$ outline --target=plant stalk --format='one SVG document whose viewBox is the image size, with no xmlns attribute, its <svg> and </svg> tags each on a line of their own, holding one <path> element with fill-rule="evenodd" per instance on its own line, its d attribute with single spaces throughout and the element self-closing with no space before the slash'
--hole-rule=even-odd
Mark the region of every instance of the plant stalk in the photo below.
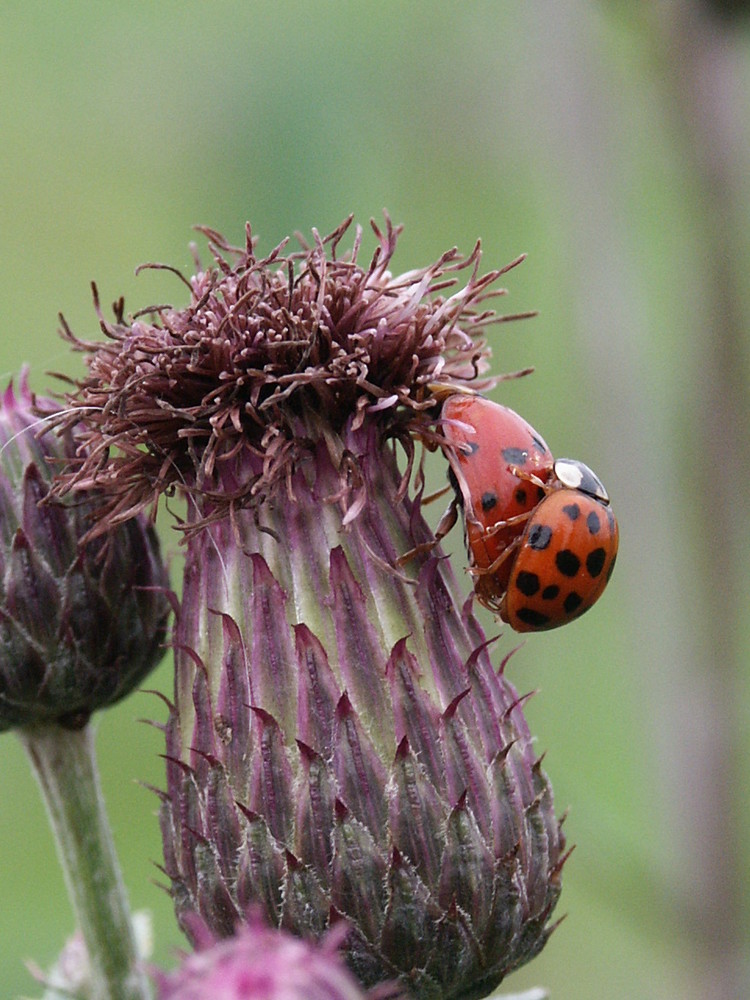
<svg viewBox="0 0 750 1000">
<path fill-rule="evenodd" d="M 64 729 L 56 724 L 22 728 L 18 732 L 40 786 L 54 834 L 69 894 L 88 952 L 91 981 L 90 1000 L 150 1000 L 151 991 L 145 972 L 140 968 L 129 908 L 102 797 L 94 749 L 94 736 L 89 724 L 79 730 Z"/>
</svg>

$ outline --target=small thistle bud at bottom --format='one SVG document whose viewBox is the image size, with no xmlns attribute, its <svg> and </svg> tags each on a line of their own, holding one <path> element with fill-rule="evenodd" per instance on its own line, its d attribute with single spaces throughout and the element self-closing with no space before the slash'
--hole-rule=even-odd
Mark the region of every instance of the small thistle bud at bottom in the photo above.
<svg viewBox="0 0 750 1000">
<path fill-rule="evenodd" d="M 269 928 L 256 915 L 234 936 L 224 940 L 217 939 L 194 922 L 192 936 L 201 942 L 198 951 L 184 958 L 178 970 L 172 973 L 154 972 L 158 1000 L 396 1000 L 400 994 L 393 988 L 363 991 L 344 964 L 337 950 L 342 935 L 332 931 L 319 945 L 304 941 L 283 930 Z"/>
<path fill-rule="evenodd" d="M 408 489 L 416 439 L 439 441 L 435 387 L 468 383 L 486 368 L 483 327 L 497 317 L 484 303 L 499 272 L 478 274 L 479 247 L 465 260 L 452 250 L 431 266 L 394 277 L 389 268 L 398 232 L 388 224 L 368 269 L 358 265 L 359 230 L 350 256 L 338 251 L 349 222 L 312 247 L 282 257 L 283 245 L 259 260 L 248 228 L 245 249 L 231 247 L 207 230 L 217 265 L 194 276 L 188 308 L 160 310 L 154 322 L 101 321 L 109 339 L 98 346 L 64 335 L 89 355 L 87 376 L 68 398 L 71 413 L 84 424 L 93 457 L 62 486 L 63 491 L 95 482 L 108 494 L 112 517 L 141 508 L 178 487 L 187 496 L 185 584 L 175 634 L 175 698 L 167 727 L 167 785 L 162 810 L 165 866 L 179 918 L 189 937 L 197 914 L 216 936 L 231 937 L 254 907 L 271 926 L 316 939 L 343 922 L 346 962 L 366 988 L 396 979 L 409 996 L 434 1000 L 469 1000 L 487 995 L 505 976 L 543 948 L 559 891 L 565 841 L 554 813 L 552 790 L 536 756 L 518 693 L 490 660 L 489 645 L 451 572 Z M 441 294 L 468 267 L 467 285 L 446 298 Z M 398 560 L 414 552 L 403 571 Z"/>
<path fill-rule="evenodd" d="M 85 725 L 92 711 L 117 701 L 132 690 L 161 659 L 168 614 L 168 579 L 155 534 L 140 516 L 84 545 L 81 540 L 93 523 L 96 494 L 77 496 L 73 503 L 47 502 L 54 474 L 76 455 L 76 437 L 72 430 L 57 435 L 35 409 L 24 371 L 16 393 L 12 381 L 0 400 L 0 729 L 52 722 L 75 728 Z M 55 408 L 52 402 L 41 400 L 43 410 Z"/>
</svg>

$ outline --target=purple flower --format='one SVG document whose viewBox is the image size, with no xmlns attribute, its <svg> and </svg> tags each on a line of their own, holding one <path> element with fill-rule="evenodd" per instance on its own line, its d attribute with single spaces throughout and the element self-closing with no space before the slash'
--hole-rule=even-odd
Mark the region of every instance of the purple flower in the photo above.
<svg viewBox="0 0 750 1000">
<path fill-rule="evenodd" d="M 420 472 L 410 496 L 416 439 L 440 445 L 438 395 L 476 380 L 486 369 L 485 327 L 500 318 L 485 304 L 499 271 L 479 276 L 479 247 L 465 260 L 452 250 L 430 267 L 395 277 L 388 271 L 398 234 L 388 223 L 369 266 L 359 265 L 360 231 L 349 254 L 338 253 L 348 221 L 327 238 L 284 257 L 282 245 L 264 259 L 257 258 L 249 231 L 245 248 L 234 249 L 208 230 L 215 265 L 190 279 L 191 304 L 126 323 L 120 306 L 103 344 L 82 343 L 66 328 L 66 336 L 88 355 L 89 373 L 70 396 L 71 418 L 85 423 L 86 453 L 60 491 L 96 486 L 108 494 L 107 519 L 121 521 L 178 488 L 187 498 L 185 587 L 175 634 L 176 694 L 167 729 L 167 783 L 162 812 L 165 864 L 179 918 L 189 935 L 197 913 L 217 936 L 231 936 L 254 905 L 272 925 L 317 938 L 345 920 L 347 962 L 365 986 L 396 979 L 415 997 L 481 997 L 543 947 L 559 891 L 564 841 L 554 814 L 551 787 L 536 757 L 518 693 L 490 657 L 489 646 L 440 549 L 422 547 L 402 570 L 399 557 L 433 538 L 421 512 Z M 464 288 L 451 289 L 462 270 L 469 274 Z"/>
<path fill-rule="evenodd" d="M 365 993 L 345 966 L 338 952 L 341 935 L 331 931 L 318 945 L 300 939 L 285 931 L 267 927 L 256 915 L 232 937 L 219 941 L 193 920 L 193 935 L 200 943 L 197 952 L 184 957 L 178 970 L 170 974 L 155 972 L 159 1000 L 387 1000 L 398 996 L 394 989 L 379 989 Z"/>
</svg>

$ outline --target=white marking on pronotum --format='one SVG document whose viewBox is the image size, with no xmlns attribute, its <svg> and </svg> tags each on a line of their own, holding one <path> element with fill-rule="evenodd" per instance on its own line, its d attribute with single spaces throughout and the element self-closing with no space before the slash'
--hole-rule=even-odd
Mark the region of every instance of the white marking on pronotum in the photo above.
<svg viewBox="0 0 750 1000">
<path fill-rule="evenodd" d="M 606 504 L 610 503 L 609 498 L 606 490 L 601 481 L 591 469 L 583 463 L 574 459 L 561 458 L 554 461 L 554 472 L 557 478 L 565 488 L 578 490 Z"/>
</svg>

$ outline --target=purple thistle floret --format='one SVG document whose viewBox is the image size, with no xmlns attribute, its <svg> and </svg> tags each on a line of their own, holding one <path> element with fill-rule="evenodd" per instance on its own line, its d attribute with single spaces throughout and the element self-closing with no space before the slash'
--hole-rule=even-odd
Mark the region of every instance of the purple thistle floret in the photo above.
<svg viewBox="0 0 750 1000">
<path fill-rule="evenodd" d="M 320 944 L 305 942 L 285 931 L 269 928 L 258 915 L 248 917 L 248 923 L 229 939 L 217 939 L 198 921 L 192 921 L 192 936 L 196 941 L 197 951 L 184 957 L 177 971 L 168 974 L 154 972 L 158 1000 L 396 1000 L 403 995 L 392 987 L 378 988 L 365 992 L 346 968 L 338 952 L 342 935 L 334 931 L 328 933 Z"/>
<path fill-rule="evenodd" d="M 329 237 L 294 254 L 256 258 L 249 229 L 245 249 L 234 249 L 208 230 L 216 264 L 190 280 L 191 305 L 126 323 L 119 303 L 114 325 L 100 319 L 109 343 L 91 344 L 64 333 L 88 358 L 89 374 L 69 397 L 71 417 L 85 423 L 86 453 L 59 489 L 99 487 L 109 494 L 108 521 L 125 519 L 179 487 L 187 497 L 185 586 L 175 634 L 176 695 L 167 726 L 167 784 L 162 811 L 165 866 L 179 918 L 188 934 L 197 913 L 216 935 L 230 936 L 256 906 L 270 925 L 315 938 L 344 921 L 347 963 L 366 987 L 394 979 L 418 998 L 480 998 L 543 947 L 560 889 L 564 842 L 553 808 L 551 788 L 535 754 L 518 693 L 490 658 L 489 646 L 440 549 L 423 546 L 432 539 L 416 496 L 408 493 L 416 440 L 439 442 L 439 393 L 468 384 L 487 386 L 484 329 L 501 318 L 484 305 L 500 272 L 478 276 L 479 247 L 465 260 L 452 250 L 430 267 L 393 278 L 388 269 L 398 233 L 388 224 L 369 267 L 358 265 L 359 230 L 350 256 L 337 255 L 348 221 Z M 462 268 L 470 274 L 465 287 L 444 296 Z M 422 545 L 403 569 L 399 557 Z"/>
</svg>

